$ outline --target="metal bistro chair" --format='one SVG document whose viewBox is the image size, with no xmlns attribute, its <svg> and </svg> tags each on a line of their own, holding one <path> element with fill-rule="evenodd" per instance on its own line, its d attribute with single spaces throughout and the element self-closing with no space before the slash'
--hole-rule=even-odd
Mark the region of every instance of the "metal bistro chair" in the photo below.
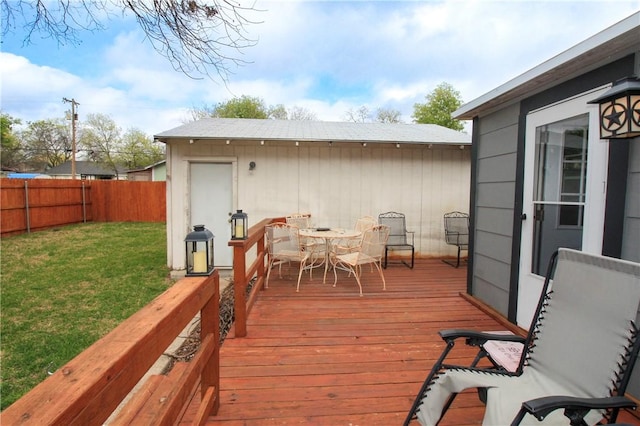
<svg viewBox="0 0 640 426">
<path fill-rule="evenodd" d="M 331 248 L 332 254 L 345 254 L 351 252 L 357 251 L 361 244 L 362 237 L 365 231 L 372 228 L 377 224 L 376 219 L 371 216 L 364 216 L 357 219 L 354 230 L 363 234 L 358 238 L 353 238 L 338 240 L 336 242 Z"/>
<path fill-rule="evenodd" d="M 281 267 L 282 263 L 299 262 L 299 267 L 296 290 L 299 291 L 300 282 L 303 271 L 308 268 L 308 263 L 310 259 L 310 252 L 306 250 L 300 240 L 299 227 L 285 223 L 273 223 L 265 227 L 267 248 L 269 256 L 267 275 L 265 282 L 265 288 L 268 288 L 269 277 L 274 266 L 278 265 L 281 277 Z"/>
<path fill-rule="evenodd" d="M 380 265 L 385 245 L 388 239 L 390 230 L 388 226 L 384 225 L 376 225 L 364 231 L 359 248 L 355 251 L 344 254 L 334 256 L 331 260 L 333 264 L 334 276 L 334 282 L 333 286 L 335 287 L 337 282 L 337 274 L 336 269 L 344 269 L 349 271 L 354 275 L 359 287 L 360 296 L 363 296 L 361 281 L 362 273 L 362 265 L 373 265 L 378 271 L 383 283 L 383 290 L 386 290 L 386 282 Z"/>
<path fill-rule="evenodd" d="M 312 279 L 312 270 L 317 267 L 322 266 L 325 260 L 325 249 L 326 249 L 324 241 L 313 238 L 305 237 L 300 237 L 301 242 L 305 251 L 309 252 L 309 258 L 306 267 L 310 272 L 310 276 Z M 287 224 L 296 226 L 300 229 L 307 229 L 311 228 L 311 213 L 295 213 L 287 216 L 285 218 Z"/>
<path fill-rule="evenodd" d="M 391 212 L 381 213 L 378 218 L 378 223 L 389 226 L 390 230 L 388 241 L 385 248 L 384 259 L 382 267 L 386 269 L 388 262 L 388 251 L 411 250 L 411 262 L 409 265 L 406 261 L 401 260 L 402 263 L 412 269 L 414 266 L 415 251 L 414 246 L 414 231 L 407 231 L 405 215 L 401 213 L 390 211 Z"/>
<path fill-rule="evenodd" d="M 468 250 L 469 230 L 469 214 L 455 211 L 453 212 L 444 213 L 444 220 L 445 240 L 446 244 L 456 246 L 457 248 L 457 259 L 455 263 L 447 259 L 443 259 L 443 262 L 455 267 L 458 268 L 460 263 L 461 250 Z"/>
</svg>

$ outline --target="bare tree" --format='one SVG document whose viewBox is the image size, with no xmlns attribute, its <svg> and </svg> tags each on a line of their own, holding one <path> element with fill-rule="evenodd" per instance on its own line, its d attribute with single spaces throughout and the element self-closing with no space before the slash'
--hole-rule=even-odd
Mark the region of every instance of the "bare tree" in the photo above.
<svg viewBox="0 0 640 426">
<path fill-rule="evenodd" d="M 362 106 L 356 110 L 350 109 L 346 112 L 346 118 L 345 116 L 346 121 L 356 122 L 360 123 L 371 122 L 371 114 L 369 110 L 366 106 Z"/>
<path fill-rule="evenodd" d="M 382 123 L 402 123 L 401 115 L 400 111 L 390 108 L 378 108 L 376 112 L 376 117 L 375 121 Z"/>
<path fill-rule="evenodd" d="M 175 69 L 193 78 L 210 75 L 211 67 L 223 81 L 227 80 L 231 64 L 240 65 L 248 63 L 238 56 L 243 49 L 256 45 L 258 41 L 248 37 L 246 26 L 257 23 L 248 18 L 249 13 L 255 10 L 253 2 L 250 6 L 242 6 L 238 1 L 224 0 L 162 0 L 146 1 L 124 0 L 61 0 L 53 1 L 31 0 L 0 0 L 2 36 L 19 28 L 25 32 L 24 44 L 29 44 L 33 36 L 37 33 L 54 38 L 61 44 L 80 44 L 82 31 L 98 31 L 104 29 L 104 22 L 115 17 L 115 11 L 120 10 L 124 15 L 132 14 L 150 41 L 155 50 L 167 58 Z"/>
<path fill-rule="evenodd" d="M 297 106 L 293 106 L 289 111 L 288 115 L 290 120 L 300 120 L 317 121 L 317 115 L 312 111 L 304 107 Z"/>
<path fill-rule="evenodd" d="M 288 119 L 288 113 L 284 105 L 282 104 L 276 104 L 278 105 L 273 105 L 268 108 L 268 117 L 271 119 L 281 120 L 285 120 Z"/>
</svg>

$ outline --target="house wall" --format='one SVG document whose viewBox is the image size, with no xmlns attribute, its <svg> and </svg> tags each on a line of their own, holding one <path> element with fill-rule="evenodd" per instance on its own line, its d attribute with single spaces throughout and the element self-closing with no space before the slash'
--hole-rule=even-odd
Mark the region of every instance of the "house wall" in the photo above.
<svg viewBox="0 0 640 426">
<path fill-rule="evenodd" d="M 627 185 L 624 222 L 624 230 L 622 238 L 622 258 L 636 262 L 640 262 L 640 137 L 630 141 L 629 152 Z"/>
<path fill-rule="evenodd" d="M 199 141 L 192 145 L 185 141 L 170 141 L 168 148 L 167 182 L 169 266 L 176 270 L 184 268 L 183 240 L 188 230 L 188 189 L 189 159 L 196 161 L 211 159 L 235 163 L 237 183 L 237 206 L 249 214 L 249 226 L 267 217 L 276 217 L 297 212 L 310 212 L 315 226 L 353 228 L 357 218 L 366 215 L 378 216 L 381 212 L 396 211 L 406 214 L 408 230 L 415 231 L 416 256 L 455 256 L 457 248 L 444 244 L 443 213 L 454 210 L 469 211 L 470 150 L 454 146 L 441 146 L 403 145 L 399 149 L 390 144 L 378 145 L 371 143 L 364 147 L 357 143 L 348 143 L 302 142 L 298 148 L 291 142 L 268 142 L 262 147 L 258 141 L 234 141 L 229 146 L 223 141 Z M 254 171 L 249 170 L 250 161 L 257 163 Z"/>
<path fill-rule="evenodd" d="M 132 181 L 151 181 L 152 172 L 149 168 L 149 170 L 143 170 L 132 172 L 128 172 L 127 175 L 127 180 Z"/>
<path fill-rule="evenodd" d="M 630 141 L 628 167 L 628 174 L 625 209 L 624 224 L 624 230 L 622 240 L 622 258 L 636 262 L 640 262 L 640 137 Z M 629 392 L 640 399 L 640 359 L 637 359 L 633 375 L 629 387 Z M 640 327 L 640 310 L 636 322 Z"/>
<path fill-rule="evenodd" d="M 514 105 L 482 118 L 478 121 L 476 154 L 477 160 L 475 171 L 475 196 L 473 238 L 473 267 L 471 273 L 472 291 L 473 295 L 487 303 L 504 315 L 508 315 L 510 274 L 512 258 L 513 222 L 516 191 L 516 164 L 518 136 L 519 105 Z"/>
<path fill-rule="evenodd" d="M 152 176 L 151 180 L 154 181 L 165 181 L 166 179 L 166 163 L 163 163 L 152 168 Z"/>
<path fill-rule="evenodd" d="M 529 112 L 612 82 L 629 75 L 633 75 L 636 64 L 635 55 L 630 55 L 518 102 L 508 105 L 497 111 L 474 119 L 474 149 L 476 153 L 473 184 L 474 195 L 473 240 L 473 256 L 470 273 L 470 292 L 513 321 L 515 317 L 515 298 L 510 296 L 510 291 L 515 294 L 519 272 L 519 262 L 520 224 L 513 221 L 518 217 L 522 201 L 523 169 L 522 157 L 518 155 L 518 148 L 524 150 L 524 129 L 526 125 L 526 116 Z M 604 239 L 613 239 L 621 259 L 640 262 L 640 144 L 637 138 L 630 142 L 628 159 L 628 166 L 625 201 L 624 227 L 619 234 L 605 235 Z M 640 367 L 636 367 L 629 391 L 633 396 L 640 397 Z M 609 196 L 614 195 L 618 188 L 610 188 Z M 640 324 L 640 312 L 636 323 Z"/>
</svg>

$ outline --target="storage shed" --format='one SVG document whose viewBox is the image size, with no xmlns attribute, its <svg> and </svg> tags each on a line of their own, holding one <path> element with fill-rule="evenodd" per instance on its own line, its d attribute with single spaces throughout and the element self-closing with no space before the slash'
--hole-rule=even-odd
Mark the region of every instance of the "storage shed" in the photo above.
<svg viewBox="0 0 640 426">
<path fill-rule="evenodd" d="M 230 238 L 229 215 L 239 209 L 247 213 L 250 225 L 267 217 L 277 217 L 299 212 L 310 213 L 315 226 L 353 228 L 357 218 L 366 215 L 376 216 L 381 212 L 396 211 L 406 214 L 408 230 L 415 231 L 416 256 L 454 255 L 456 249 L 444 243 L 442 217 L 446 211 L 465 210 L 469 206 L 470 135 L 436 125 L 207 118 L 157 134 L 154 138 L 167 144 L 167 205 L 168 265 L 175 270 L 184 269 L 184 238 L 194 224 L 203 224 L 215 234 L 216 267 L 232 266 L 232 250 L 226 245 Z"/>
</svg>

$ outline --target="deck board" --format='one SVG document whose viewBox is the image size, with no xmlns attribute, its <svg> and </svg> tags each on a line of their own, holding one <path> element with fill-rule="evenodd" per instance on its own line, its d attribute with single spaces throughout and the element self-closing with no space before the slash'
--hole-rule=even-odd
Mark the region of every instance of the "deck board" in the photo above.
<svg viewBox="0 0 640 426">
<path fill-rule="evenodd" d="M 359 297 L 357 284 L 353 278 L 341 272 L 335 289 L 330 282 L 323 285 L 321 274 L 316 272 L 310 282 L 308 275 L 303 275 L 299 294 L 295 290 L 296 271 L 283 270 L 283 279 L 273 272 L 268 289 L 261 292 L 248 318 L 247 337 L 240 338 L 227 337 L 221 348 L 220 408 L 217 416 L 208 417 L 207 425 L 398 425 L 402 423 L 423 380 L 444 346 L 436 331 L 446 328 L 468 328 L 480 330 L 500 330 L 500 324 L 458 295 L 466 290 L 466 267 L 454 268 L 434 259 L 417 259 L 414 269 L 392 264 L 385 271 L 387 290 L 383 291 L 379 276 L 366 270 L 363 276 L 363 297 Z M 474 391 L 468 391 L 458 397 L 441 425 L 477 425 L 481 423 L 483 407 Z M 463 347 L 452 355 L 461 362 L 472 358 L 473 352 Z M 197 409 L 199 396 L 197 392 L 183 420 L 186 424 Z"/>
</svg>

